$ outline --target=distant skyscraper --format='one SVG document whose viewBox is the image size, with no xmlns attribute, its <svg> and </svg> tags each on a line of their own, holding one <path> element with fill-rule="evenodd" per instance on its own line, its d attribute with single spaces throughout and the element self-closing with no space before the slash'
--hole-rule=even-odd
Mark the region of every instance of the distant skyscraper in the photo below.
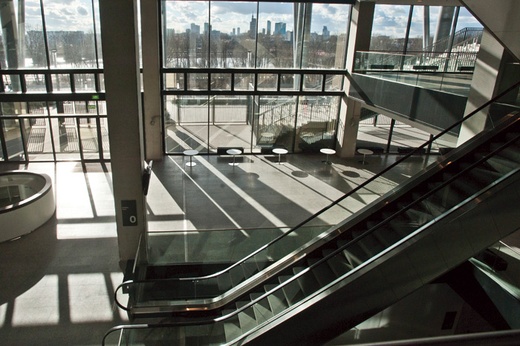
<svg viewBox="0 0 520 346">
<path fill-rule="evenodd" d="M 275 22 L 274 35 L 281 35 L 285 37 L 286 33 L 286 23 L 280 22 L 276 23 Z"/>
<path fill-rule="evenodd" d="M 329 39 L 330 37 L 330 31 L 328 31 L 327 26 L 324 26 L 323 29 L 322 33 L 323 39 Z"/>
<path fill-rule="evenodd" d="M 192 23 L 190 29 L 191 29 L 191 33 L 194 34 L 200 34 L 200 26 Z"/>
<path fill-rule="evenodd" d="M 204 34 L 206 34 L 211 31 L 211 29 L 209 23 L 205 22 L 207 23 L 204 23 Z"/>
<path fill-rule="evenodd" d="M 233 28 L 232 33 L 233 36 L 237 35 L 236 34 L 236 30 L 237 29 Z"/>
<path fill-rule="evenodd" d="M 240 28 L 237 28 L 237 36 L 240 36 Z"/>
<path fill-rule="evenodd" d="M 249 36 L 250 38 L 254 38 L 256 35 L 255 36 L 256 31 L 257 23 L 256 17 L 255 19 L 253 15 L 252 15 L 250 23 Z"/>
<path fill-rule="evenodd" d="M 271 22 L 269 19 L 267 22 L 267 35 L 270 36 L 271 34 Z"/>
</svg>

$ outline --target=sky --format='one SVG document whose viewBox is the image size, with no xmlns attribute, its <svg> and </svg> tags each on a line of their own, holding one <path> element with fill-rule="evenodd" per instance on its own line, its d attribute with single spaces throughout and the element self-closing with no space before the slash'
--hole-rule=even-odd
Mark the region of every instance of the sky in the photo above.
<svg viewBox="0 0 520 346">
<path fill-rule="evenodd" d="M 249 25 L 252 15 L 258 16 L 259 32 L 266 28 L 267 20 L 271 21 L 271 31 L 277 21 L 286 23 L 286 31 L 293 31 L 293 4 L 278 2 L 260 3 L 257 10 L 257 3 L 253 1 L 235 2 L 212 2 L 210 7 L 208 1 L 167 1 L 165 13 L 167 20 L 167 27 L 172 28 L 179 32 L 185 32 L 192 22 L 200 26 L 202 32 L 211 12 L 211 22 L 213 30 L 217 30 L 225 33 L 231 33 L 234 28 L 240 28 L 241 33 L 246 33 L 249 29 Z M 93 21 L 91 0 L 43 0 L 45 12 L 47 30 L 78 30 L 92 33 L 92 25 Z M 321 33 L 325 25 L 332 34 L 345 33 L 351 6 L 338 4 L 313 4 L 311 32 Z M 373 35 L 386 35 L 394 37 L 403 37 L 410 6 L 388 5 L 377 5 L 374 20 Z M 25 0 L 26 8 L 26 25 L 28 30 L 41 28 L 41 21 L 40 0 Z M 411 37 L 422 36 L 423 6 L 414 6 L 413 23 L 411 29 Z M 461 8 L 457 29 L 465 27 L 482 27 L 465 9 Z M 440 7 L 431 5 L 430 9 L 431 27 L 430 32 L 434 34 Z M 18 0 L 13 0 L 14 7 L 17 11 Z"/>
</svg>

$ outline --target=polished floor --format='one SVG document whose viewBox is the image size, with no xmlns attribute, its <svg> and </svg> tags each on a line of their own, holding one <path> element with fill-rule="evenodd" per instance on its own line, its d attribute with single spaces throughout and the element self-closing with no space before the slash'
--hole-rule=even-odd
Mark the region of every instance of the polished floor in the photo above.
<svg viewBox="0 0 520 346">
<path fill-rule="evenodd" d="M 0 344 L 9 346 L 28 345 L 100 345 L 104 334 L 110 327 L 127 322 L 125 314 L 114 305 L 113 292 L 123 277 L 119 266 L 110 164 L 66 162 L 60 163 L 33 163 L 22 166 L 4 163 L 0 165 L 0 170 L 25 169 L 49 175 L 53 180 L 57 207 L 55 217 L 34 232 L 17 240 L 0 244 Z M 151 253 L 151 260 L 160 263 L 182 260 L 216 261 L 240 255 L 244 248 L 234 247 L 229 241 L 238 234 L 258 240 L 254 235 L 269 230 L 281 230 L 292 227 L 328 205 L 337 198 L 394 161 L 398 155 L 371 155 L 363 159 L 360 155 L 347 159 L 330 156 L 330 164 L 325 163 L 326 156 L 320 154 L 304 155 L 288 154 L 279 158 L 275 155 L 245 155 L 235 159 L 238 165 L 231 165 L 232 157 L 200 155 L 194 157 L 195 166 L 187 166 L 188 158 L 181 156 L 167 156 L 160 162 L 155 162 L 148 197 L 148 229 L 155 236 L 168 236 L 175 233 L 193 234 L 195 240 L 183 242 L 193 251 L 185 251 L 181 260 L 166 247 Z M 342 205 L 342 213 L 353 212 L 408 178 L 429 163 L 419 159 L 389 174 L 358 195 L 358 206 Z M 215 243 L 201 236 L 201 234 L 219 234 Z"/>
</svg>

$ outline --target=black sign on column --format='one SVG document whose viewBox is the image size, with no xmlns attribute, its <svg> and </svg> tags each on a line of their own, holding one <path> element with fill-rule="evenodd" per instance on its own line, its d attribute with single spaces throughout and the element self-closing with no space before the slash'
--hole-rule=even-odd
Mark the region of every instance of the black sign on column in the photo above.
<svg viewBox="0 0 520 346">
<path fill-rule="evenodd" d="M 122 216 L 123 226 L 138 226 L 136 200 L 122 200 L 121 203 Z"/>
</svg>

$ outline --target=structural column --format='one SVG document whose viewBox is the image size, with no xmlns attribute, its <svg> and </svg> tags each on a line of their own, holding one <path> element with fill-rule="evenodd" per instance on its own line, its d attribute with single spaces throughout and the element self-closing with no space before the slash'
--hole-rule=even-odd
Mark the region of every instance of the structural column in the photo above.
<svg viewBox="0 0 520 346">
<path fill-rule="evenodd" d="M 368 51 L 370 47 L 371 33 L 372 26 L 375 7 L 375 3 L 371 2 L 361 2 L 357 1 L 355 5 L 352 9 L 352 18 L 350 22 L 349 37 L 349 45 L 347 50 L 346 65 L 347 72 L 344 81 L 344 88 L 346 96 L 342 100 L 340 112 L 340 122 L 338 126 L 338 135 L 337 152 L 340 157 L 352 157 L 355 153 L 362 101 L 358 100 L 353 99 L 348 96 L 350 89 L 355 86 L 351 85 L 350 73 L 353 71 L 356 57 L 355 51 Z"/>
<path fill-rule="evenodd" d="M 125 266 L 127 261 L 134 259 L 140 238 L 146 232 L 146 206 L 142 183 L 142 174 L 144 167 L 142 116 L 141 107 L 141 90 L 138 51 L 138 29 L 136 0 L 100 0 L 101 32 L 109 134 L 110 142 L 111 165 L 116 216 L 119 251 L 121 267 Z"/>
<path fill-rule="evenodd" d="M 143 99 L 144 119 L 144 129 L 146 145 L 145 148 L 145 156 L 147 160 L 162 160 L 163 155 L 162 144 L 163 135 L 162 130 L 161 92 L 160 81 L 161 76 L 160 65 L 159 45 L 160 41 L 159 37 L 159 1 L 140 1 L 141 9 L 142 62 L 143 66 L 143 87 L 144 95 Z"/>
<path fill-rule="evenodd" d="M 514 84 L 517 80 L 519 73 L 519 69 L 513 57 L 491 33 L 485 29 L 484 30 L 478 54 L 467 103 L 465 111 L 465 115 L 469 114 Z M 462 125 L 460 131 L 457 145 L 460 145 L 485 129 L 487 121 L 488 107 L 480 111 Z M 512 99 L 506 101 L 514 101 L 516 97 L 517 93 L 510 93 Z"/>
</svg>

